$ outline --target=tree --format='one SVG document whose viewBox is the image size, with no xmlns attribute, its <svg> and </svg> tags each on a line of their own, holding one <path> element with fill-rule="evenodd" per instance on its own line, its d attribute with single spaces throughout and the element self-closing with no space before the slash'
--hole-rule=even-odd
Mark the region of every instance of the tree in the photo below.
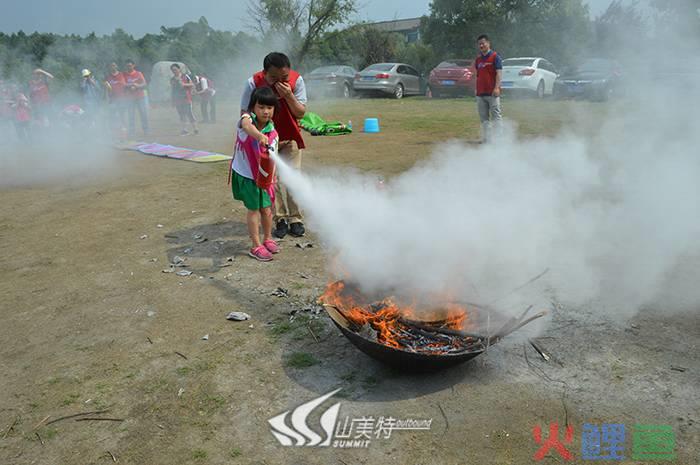
<svg viewBox="0 0 700 465">
<path fill-rule="evenodd" d="M 361 69 L 372 63 L 391 61 L 395 60 L 401 50 L 404 39 L 401 35 L 383 32 L 370 25 L 361 23 L 342 30 L 328 32 L 314 43 L 307 56 L 306 64 L 312 66 L 327 64 L 346 64 Z"/>
<path fill-rule="evenodd" d="M 88 68 L 98 77 L 102 77 L 111 61 L 123 64 L 126 59 L 134 59 L 148 79 L 153 64 L 158 61 L 169 59 L 186 62 L 195 72 L 205 73 L 216 81 L 220 90 L 239 82 L 245 69 L 246 61 L 245 56 L 250 56 L 250 50 L 260 45 L 256 39 L 246 34 L 215 30 L 210 27 L 206 18 L 202 17 L 197 21 L 189 22 L 178 27 L 162 28 L 160 34 L 147 34 L 137 40 L 120 28 L 109 35 L 99 36 L 92 34 L 82 37 L 74 34 L 64 35 L 41 33 L 26 34 L 20 31 L 11 35 L 0 33 L 0 78 L 25 84 L 33 68 L 42 67 L 50 71 L 55 76 L 51 88 L 58 93 L 76 91 L 81 69 Z"/>
<path fill-rule="evenodd" d="M 290 54 L 292 59 L 298 66 L 302 66 L 309 52 L 324 33 L 332 27 L 345 21 L 357 10 L 356 0 L 259 0 L 249 2 L 248 8 L 253 27 L 260 33 L 264 41 L 276 47 L 283 46 Z"/>
<path fill-rule="evenodd" d="M 558 63 L 564 63 L 576 56 L 588 45 L 591 35 L 587 8 L 581 0 L 433 0 L 430 6 L 430 15 L 422 22 L 422 33 L 425 43 L 432 47 L 439 57 L 462 57 L 473 56 L 476 52 L 476 37 L 483 32 L 489 34 L 496 49 L 504 56 L 532 55 L 543 56 Z"/>
<path fill-rule="evenodd" d="M 598 53 L 616 56 L 623 55 L 619 52 L 633 49 L 641 49 L 648 39 L 649 27 L 639 8 L 639 2 L 624 3 L 620 0 L 613 0 L 604 13 L 595 19 L 595 30 L 596 34 L 595 47 Z"/>
<path fill-rule="evenodd" d="M 679 39 L 687 42 L 690 47 L 696 47 L 700 46 L 700 0 L 651 0 L 650 3 L 655 12 L 656 35 L 659 37 L 665 35 L 670 38 Z"/>
</svg>

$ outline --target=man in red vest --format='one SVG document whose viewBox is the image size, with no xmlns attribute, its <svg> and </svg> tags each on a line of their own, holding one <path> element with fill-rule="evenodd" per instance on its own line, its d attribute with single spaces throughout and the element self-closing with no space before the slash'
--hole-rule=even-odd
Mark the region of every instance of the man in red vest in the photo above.
<svg viewBox="0 0 700 465">
<path fill-rule="evenodd" d="M 292 70 L 289 58 L 285 54 L 274 52 L 265 56 L 263 64 L 263 70 L 257 73 L 247 81 L 241 100 L 241 113 L 246 113 L 253 90 L 260 87 L 270 87 L 277 94 L 279 105 L 273 116 L 274 125 L 279 135 L 279 154 L 292 168 L 301 169 L 302 151 L 305 147 L 298 121 L 305 115 L 307 98 L 305 86 L 303 79 L 296 71 Z M 282 238 L 288 233 L 299 238 L 305 234 L 302 212 L 282 182 L 277 182 L 275 189 L 274 218 L 276 226 L 273 232 L 276 237 Z"/>
<path fill-rule="evenodd" d="M 483 34 L 478 37 L 477 41 L 480 52 L 475 61 L 475 66 L 477 75 L 476 88 L 476 96 L 478 111 L 480 117 L 482 132 L 481 136 L 483 142 L 488 142 L 491 137 L 491 123 L 495 125 L 497 130 L 500 130 L 502 117 L 500 101 L 500 91 L 502 71 L 502 62 L 500 57 L 495 51 L 491 50 L 490 38 L 485 34 Z"/>
<path fill-rule="evenodd" d="M 29 90 L 29 100 L 31 104 L 34 118 L 40 122 L 42 126 L 47 127 L 49 124 L 49 116 L 51 104 L 51 98 L 49 90 L 49 80 L 54 79 L 54 76 L 41 68 L 37 68 L 33 72 L 28 84 Z"/>
<path fill-rule="evenodd" d="M 126 134 L 126 112 L 127 110 L 125 98 L 126 88 L 126 81 L 122 72 L 120 72 L 117 63 L 110 63 L 110 68 L 108 73 L 104 80 L 104 84 L 107 90 L 108 99 L 109 103 L 108 110 L 110 121 L 110 125 L 114 128 L 119 123 L 119 137 L 123 138 Z"/>
<path fill-rule="evenodd" d="M 144 76 L 140 71 L 136 70 L 134 61 L 130 59 L 126 61 L 126 71 L 122 73 L 125 80 L 125 98 L 127 103 L 128 117 L 128 130 L 130 138 L 135 136 L 135 128 L 136 112 L 138 109 L 141 125 L 145 136 L 149 134 L 148 107 L 145 94 L 145 90 L 147 83 Z"/>
</svg>

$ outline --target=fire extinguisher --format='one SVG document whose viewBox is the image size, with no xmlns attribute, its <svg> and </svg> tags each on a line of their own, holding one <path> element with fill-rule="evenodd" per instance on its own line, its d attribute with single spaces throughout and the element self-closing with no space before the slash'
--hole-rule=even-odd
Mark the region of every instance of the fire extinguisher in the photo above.
<svg viewBox="0 0 700 465">
<path fill-rule="evenodd" d="M 256 186 L 262 189 L 268 190 L 273 185 L 275 177 L 275 171 L 276 169 L 275 164 L 271 156 L 270 151 L 273 147 L 270 145 L 266 145 L 260 154 L 260 159 L 258 172 L 256 174 Z"/>
</svg>

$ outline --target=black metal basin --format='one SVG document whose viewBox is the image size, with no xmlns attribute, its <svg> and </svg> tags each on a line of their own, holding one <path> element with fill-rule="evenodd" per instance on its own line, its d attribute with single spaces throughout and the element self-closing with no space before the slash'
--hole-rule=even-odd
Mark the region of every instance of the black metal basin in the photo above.
<svg viewBox="0 0 700 465">
<path fill-rule="evenodd" d="M 485 350 L 481 349 L 454 354 L 433 354 L 412 352 L 395 348 L 366 338 L 351 329 L 348 321 L 335 307 L 325 306 L 326 311 L 334 323 L 347 338 L 358 348 L 367 355 L 393 367 L 403 370 L 421 371 L 442 369 L 465 362 L 481 354 Z"/>
</svg>

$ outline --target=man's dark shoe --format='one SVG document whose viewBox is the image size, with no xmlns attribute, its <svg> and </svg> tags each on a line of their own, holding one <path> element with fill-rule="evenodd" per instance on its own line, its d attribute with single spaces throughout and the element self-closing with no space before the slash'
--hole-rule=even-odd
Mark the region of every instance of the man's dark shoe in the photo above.
<svg viewBox="0 0 700 465">
<path fill-rule="evenodd" d="M 296 237 L 300 237 L 304 236 L 305 232 L 305 228 L 302 222 L 295 222 L 290 225 L 290 231 L 289 231 L 291 235 Z"/>
<path fill-rule="evenodd" d="M 273 235 L 278 238 L 281 239 L 285 237 L 289 231 L 289 227 L 285 219 L 281 219 L 276 223 L 276 227 L 274 231 L 273 230 Z"/>
</svg>

